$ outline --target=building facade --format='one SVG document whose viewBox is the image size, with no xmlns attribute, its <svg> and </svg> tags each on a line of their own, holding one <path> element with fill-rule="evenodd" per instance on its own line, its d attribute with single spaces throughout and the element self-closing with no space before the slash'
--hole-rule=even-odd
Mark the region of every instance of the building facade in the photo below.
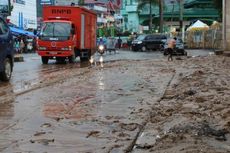
<svg viewBox="0 0 230 153">
<path fill-rule="evenodd" d="M 37 4 L 36 0 L 12 0 L 11 3 L 11 4 L 13 7 L 13 9 L 11 13 L 11 16 L 7 17 L 10 19 L 10 22 L 20 28 L 25 29 L 36 29 L 37 27 Z"/>
<path fill-rule="evenodd" d="M 123 31 L 125 31 L 138 32 L 139 30 L 139 19 L 137 5 L 138 7 L 138 0 L 123 0 L 122 3 L 121 12 L 120 10 L 122 17 L 123 15 Z"/>
<path fill-rule="evenodd" d="M 138 6 L 138 0 L 123 0 L 123 4 L 121 12 L 124 19 L 123 27 L 124 31 L 126 30 L 139 32 L 144 29 L 143 28 L 148 29 L 150 16 L 149 18 L 149 16 L 150 8 L 148 3 L 140 8 Z M 211 23 L 212 21 L 216 20 L 220 20 L 220 16 L 212 1 L 213 0 L 184 0 L 184 6 L 183 17 L 184 23 L 183 25 L 187 26 L 198 19 L 204 21 L 204 20 Z M 171 26 L 178 28 L 179 28 L 180 6 L 178 1 L 176 0 L 164 0 L 164 13 L 163 11 L 164 19 L 164 28 L 167 32 L 168 29 L 169 31 Z M 153 29 L 151 30 L 159 29 L 159 8 L 157 5 L 153 5 L 152 8 L 153 25 Z"/>
</svg>

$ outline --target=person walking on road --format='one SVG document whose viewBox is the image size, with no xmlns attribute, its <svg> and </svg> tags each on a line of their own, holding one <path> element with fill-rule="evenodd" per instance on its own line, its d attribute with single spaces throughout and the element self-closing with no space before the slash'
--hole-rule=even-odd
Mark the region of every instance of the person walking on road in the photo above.
<svg viewBox="0 0 230 153">
<path fill-rule="evenodd" d="M 173 51 L 175 47 L 176 43 L 176 40 L 173 38 L 174 39 L 170 39 L 168 43 L 168 48 L 167 49 L 169 56 L 168 57 L 168 61 L 173 61 Z"/>
<path fill-rule="evenodd" d="M 120 49 L 122 44 L 122 40 L 119 36 L 118 40 L 117 44 L 118 42 L 118 48 Z"/>
</svg>

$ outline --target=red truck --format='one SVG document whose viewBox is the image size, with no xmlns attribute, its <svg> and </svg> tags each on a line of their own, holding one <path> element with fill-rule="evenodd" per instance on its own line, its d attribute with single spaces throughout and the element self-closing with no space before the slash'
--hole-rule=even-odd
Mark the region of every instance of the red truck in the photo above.
<svg viewBox="0 0 230 153">
<path fill-rule="evenodd" d="M 71 64 L 74 62 L 76 57 L 79 56 L 81 61 L 89 59 L 91 55 L 93 55 L 96 51 L 96 26 L 97 16 L 94 12 L 82 7 L 72 6 L 43 6 L 43 25 L 37 39 L 37 52 L 41 57 L 43 64 L 48 64 L 49 59 L 55 59 L 59 62 L 64 62 L 67 58 Z"/>
</svg>

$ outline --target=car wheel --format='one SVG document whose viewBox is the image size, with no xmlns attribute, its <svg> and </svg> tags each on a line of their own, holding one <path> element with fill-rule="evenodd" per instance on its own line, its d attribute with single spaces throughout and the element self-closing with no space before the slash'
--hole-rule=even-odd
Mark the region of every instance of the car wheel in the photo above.
<svg viewBox="0 0 230 153">
<path fill-rule="evenodd" d="M 4 61 L 4 67 L 3 72 L 0 73 L 0 79 L 3 81 L 9 81 L 11 77 L 12 73 L 12 64 L 9 58 L 6 58 Z"/>
<path fill-rule="evenodd" d="M 185 51 L 184 50 L 184 55 L 187 56 L 187 52 Z"/>
<path fill-rule="evenodd" d="M 44 64 L 48 64 L 49 58 L 47 57 L 41 57 L 43 65 Z"/>
<path fill-rule="evenodd" d="M 136 51 L 134 47 L 131 47 L 132 52 L 133 51 Z"/>
<path fill-rule="evenodd" d="M 161 52 L 164 52 L 164 46 L 161 46 L 160 49 Z"/>
<path fill-rule="evenodd" d="M 147 49 L 145 46 L 142 46 L 141 51 L 145 52 Z"/>
</svg>

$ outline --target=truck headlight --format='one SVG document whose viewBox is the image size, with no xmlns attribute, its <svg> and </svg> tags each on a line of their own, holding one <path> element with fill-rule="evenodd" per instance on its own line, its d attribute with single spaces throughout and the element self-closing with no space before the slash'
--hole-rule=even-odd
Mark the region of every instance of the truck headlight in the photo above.
<svg viewBox="0 0 230 153">
<path fill-rule="evenodd" d="M 63 51 L 71 51 L 72 49 L 72 47 L 70 45 L 69 47 L 64 47 L 60 49 Z"/>
</svg>

